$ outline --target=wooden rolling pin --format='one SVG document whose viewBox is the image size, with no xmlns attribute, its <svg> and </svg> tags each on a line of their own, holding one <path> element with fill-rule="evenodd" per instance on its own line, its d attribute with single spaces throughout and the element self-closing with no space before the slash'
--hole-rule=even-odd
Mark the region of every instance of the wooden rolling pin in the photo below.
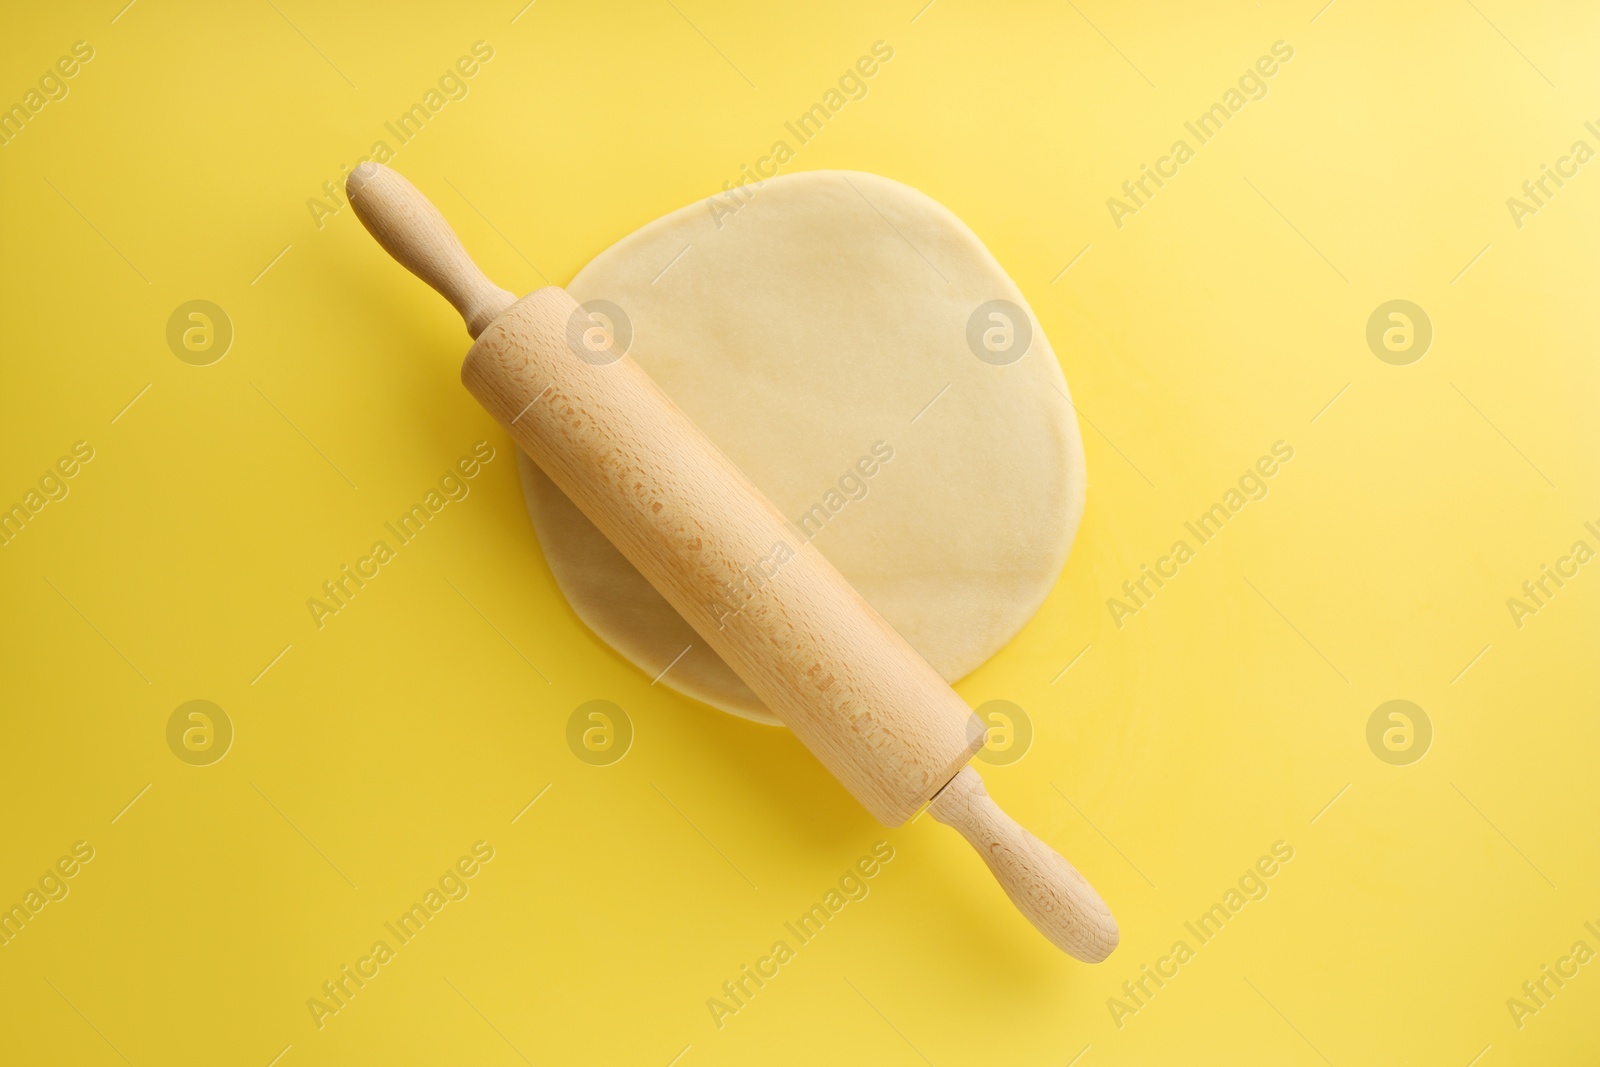
<svg viewBox="0 0 1600 1067">
<path fill-rule="evenodd" d="M 437 209 L 397 172 L 364 162 L 348 177 L 347 196 L 365 227 L 393 257 L 455 305 L 475 340 L 462 365 L 462 381 L 519 445 L 857 799 L 884 824 L 897 828 L 926 805 L 936 819 L 955 828 L 973 845 L 1019 910 L 1054 944 L 1081 960 L 1099 962 L 1116 947 L 1118 931 L 1107 906 L 1072 866 L 996 807 L 969 761 L 985 741 L 983 725 L 947 683 L 674 404 L 635 361 L 612 348 L 610 334 L 559 287 L 545 287 L 521 299 L 491 283 L 473 263 Z"/>
</svg>

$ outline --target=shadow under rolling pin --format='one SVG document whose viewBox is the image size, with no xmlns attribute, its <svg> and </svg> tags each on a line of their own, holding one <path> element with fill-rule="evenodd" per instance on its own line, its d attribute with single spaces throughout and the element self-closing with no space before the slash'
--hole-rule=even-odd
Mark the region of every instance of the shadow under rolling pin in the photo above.
<svg viewBox="0 0 1600 1067">
<path fill-rule="evenodd" d="M 594 323 L 563 288 L 545 287 L 519 300 L 484 277 L 437 209 L 398 173 L 369 161 L 347 179 L 348 198 L 367 230 L 394 258 L 454 304 L 476 341 L 462 364 L 462 382 L 533 460 L 860 802 L 885 825 L 897 828 L 926 805 L 935 819 L 956 829 L 973 845 L 1017 908 L 1055 945 L 1083 961 L 1102 961 L 1118 944 L 1118 929 L 1106 905 L 1076 869 L 994 805 L 970 760 L 984 742 L 983 725 L 943 678 L 893 629 L 630 358 L 595 342 Z M 774 561 L 777 571 L 732 611 L 724 593 L 757 560 Z"/>
</svg>

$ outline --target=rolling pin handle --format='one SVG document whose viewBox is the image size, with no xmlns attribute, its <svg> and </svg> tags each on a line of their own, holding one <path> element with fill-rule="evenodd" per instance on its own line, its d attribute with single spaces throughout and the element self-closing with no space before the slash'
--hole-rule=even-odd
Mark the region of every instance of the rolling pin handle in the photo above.
<svg viewBox="0 0 1600 1067">
<path fill-rule="evenodd" d="M 1019 911 L 1052 943 L 1077 959 L 1093 963 L 1102 961 L 1118 946 L 1118 927 L 1106 904 L 1073 866 L 1002 811 L 988 795 L 978 771 L 967 765 L 935 796 L 928 809 L 935 819 L 956 829 L 973 846 Z"/>
<path fill-rule="evenodd" d="M 770 598 L 763 606 L 770 633 L 721 634 L 703 595 L 720 587 L 751 546 L 786 537 L 787 520 L 633 363 L 601 378 L 590 361 L 568 359 L 564 332 L 578 306 L 562 289 L 550 287 L 521 301 L 483 276 L 437 209 L 401 175 L 381 165 L 365 161 L 350 174 L 346 191 L 358 217 L 384 250 L 455 305 L 474 339 L 516 304 L 504 328 L 475 344 L 461 370 L 464 384 L 555 482 L 870 811 L 897 827 L 922 801 L 927 780 L 970 758 L 982 736 L 962 730 L 976 721 L 958 695 L 813 548 L 800 553 L 782 578 L 791 607 Z M 995 806 L 974 768 L 963 766 L 927 806 L 935 819 L 957 829 L 979 853 L 1014 904 L 1053 944 L 1084 962 L 1100 962 L 1118 945 L 1118 930 L 1107 906 L 1077 870 Z M 896 713 L 870 737 L 832 711 L 840 690 L 862 704 L 887 694 Z M 581 418 L 517 420 L 557 380 Z M 694 538 L 691 552 L 680 551 L 683 523 L 699 514 L 711 543 Z M 810 667 L 804 671 L 770 669 L 780 646 Z M 892 767 L 921 767 L 914 791 L 894 779 Z M 881 668 L 870 671 L 831 650 L 846 648 Z M 902 763 L 887 763 L 876 754 L 893 738 Z M 684 508 L 658 517 L 666 501 Z"/>
<path fill-rule="evenodd" d="M 370 161 L 360 164 L 347 178 L 346 192 L 351 204 L 366 229 L 392 257 L 450 301 L 464 318 L 469 334 L 476 339 L 489 324 L 516 301 L 515 295 L 494 285 L 477 267 L 437 208 L 399 173 Z"/>
</svg>

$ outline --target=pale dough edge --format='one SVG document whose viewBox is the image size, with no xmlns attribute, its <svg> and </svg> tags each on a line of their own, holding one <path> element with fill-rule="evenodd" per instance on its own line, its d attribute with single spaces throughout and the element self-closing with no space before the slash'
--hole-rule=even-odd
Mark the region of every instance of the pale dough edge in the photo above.
<svg viewBox="0 0 1600 1067">
<path fill-rule="evenodd" d="M 545 555 L 554 576 L 577 616 L 604 642 L 655 679 L 680 649 L 690 648 L 660 683 L 727 712 L 774 725 L 778 721 L 661 597 L 524 454 L 518 453 L 518 464 L 529 513 L 542 544 L 562 543 L 565 556 Z M 1015 613 L 1016 623 L 982 641 L 983 650 L 944 674 L 952 683 L 969 674 L 1013 639 L 1034 616 L 1057 583 L 1082 518 L 1086 493 L 1086 470 L 1080 432 L 1069 401 L 1063 421 L 1065 476 L 1068 489 L 1060 536 L 1046 580 L 1035 583 L 1031 598 L 1016 597 L 1028 610 Z M 1025 297 L 977 236 L 954 213 L 919 191 L 884 177 L 860 172 L 812 171 L 771 179 L 766 185 L 836 176 L 918 201 L 922 210 L 939 217 L 1001 283 L 1001 294 L 1030 310 L 1048 377 L 1052 377 L 1063 397 L 1070 397 L 1064 374 Z M 580 271 L 568 287 L 581 292 L 586 275 L 604 272 L 610 257 L 630 255 L 630 246 L 650 239 L 658 230 L 676 227 L 684 213 L 706 210 L 702 200 L 661 216 L 609 246 Z M 650 640 L 640 638 L 646 632 L 656 635 Z"/>
</svg>

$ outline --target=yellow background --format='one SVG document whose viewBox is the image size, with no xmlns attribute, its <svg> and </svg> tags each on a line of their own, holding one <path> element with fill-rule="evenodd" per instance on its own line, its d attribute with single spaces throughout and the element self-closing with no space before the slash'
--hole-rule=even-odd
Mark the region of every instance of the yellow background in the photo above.
<svg viewBox="0 0 1600 1067">
<path fill-rule="evenodd" d="M 1600 163 L 1590 163 L 1519 230 L 1504 203 L 1600 119 L 1600 13 L 1578 2 L 1116 4 L 719 4 L 388 4 L 363 12 L 290 1 L 109 3 L 11 5 L 0 41 L 0 103 L 16 102 L 77 39 L 96 55 L 0 154 L 0 501 L 10 505 L 79 439 L 97 455 L 0 555 L 3 651 L 0 902 L 10 904 L 79 839 L 97 855 L 0 955 L 6 1062 L 277 1063 L 964 1063 L 1581 1064 L 1600 1058 L 1600 964 L 1592 962 L 1519 1030 L 1505 1003 L 1600 921 L 1595 657 L 1600 565 L 1590 564 L 1519 630 L 1505 602 L 1600 519 L 1595 423 Z M 786 734 L 720 714 L 654 685 L 580 626 L 554 587 L 526 518 L 506 437 L 459 387 L 460 319 L 379 253 L 347 209 L 317 228 L 306 205 L 480 38 L 496 54 L 394 162 L 440 205 L 488 273 L 517 292 L 564 280 L 615 239 L 733 178 L 881 38 L 896 55 L 788 169 L 860 168 L 919 187 L 964 218 L 1018 282 L 1059 353 L 1082 414 L 1091 485 L 1082 533 L 1054 594 L 1024 634 L 958 688 L 973 703 L 1006 698 L 1028 710 L 1037 736 L 1022 760 L 984 772 L 999 802 L 1083 868 L 1119 916 L 1123 946 L 1094 968 L 1060 955 L 1011 910 L 963 841 L 928 819 L 885 832 Z M 319 632 L 304 603 L 481 438 L 500 454 L 423 535 Z M 319 1031 L 305 1004 L 478 839 L 496 850 L 471 887 Z M 897 850 L 871 887 L 719 1031 L 705 1005 L 880 838 Z M 1118 630 L 1104 604 L 1280 438 L 1296 457 L 1147 607 Z M 1279 39 L 1295 57 L 1145 208 L 1116 228 L 1105 203 Z M 1296 850 L 1270 886 L 1120 1029 L 1106 1004 L 1279 839 Z M 237 731 L 220 763 L 188 767 L 166 747 L 167 717 L 187 699 L 216 701 Z M 591 698 L 624 707 L 637 735 L 620 763 L 589 767 L 566 747 L 566 718 Z M 237 335 L 220 363 L 191 367 L 166 347 L 167 316 L 192 298 L 223 306 Z M 1391 367 L 1366 348 L 1367 316 L 1395 297 L 1425 308 L 1436 337 L 1419 363 Z M 1419 763 L 1389 766 L 1365 742 L 1372 709 L 1397 697 L 1425 708 L 1436 735 Z"/>
</svg>

